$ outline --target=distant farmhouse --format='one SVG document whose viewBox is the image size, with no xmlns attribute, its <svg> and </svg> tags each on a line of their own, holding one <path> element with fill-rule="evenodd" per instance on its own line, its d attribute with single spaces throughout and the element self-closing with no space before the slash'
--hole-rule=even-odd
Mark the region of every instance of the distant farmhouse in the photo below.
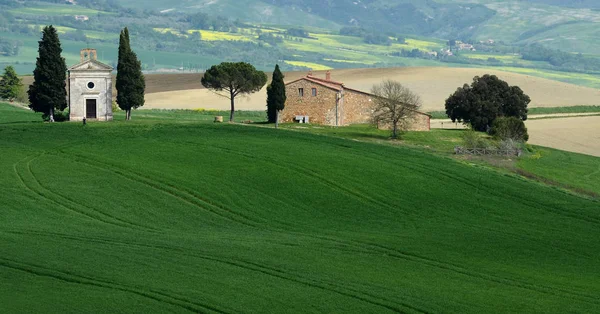
<svg viewBox="0 0 600 314">
<path fill-rule="evenodd" d="M 74 16 L 75 20 L 80 21 L 88 21 L 89 19 L 89 17 L 85 15 L 76 15 Z"/>
<path fill-rule="evenodd" d="M 93 120 L 104 121 L 108 121 L 113 119 L 112 104 L 112 78 L 111 73 L 114 69 L 110 66 L 97 61 L 97 51 L 94 49 L 83 49 L 81 52 L 81 62 L 73 66 L 68 69 L 68 101 L 70 117 L 70 121 L 82 121 L 84 118 Z"/>
<path fill-rule="evenodd" d="M 325 78 L 318 78 L 310 74 L 297 80 L 286 83 L 286 94 L 287 98 L 284 109 L 280 115 L 281 122 L 289 122 L 310 123 L 334 126 L 339 126 L 371 122 L 371 115 L 373 111 L 373 102 L 374 95 L 358 90 L 347 87 L 342 83 L 331 80 L 331 74 L 328 70 Z M 416 115 L 408 130 L 430 131 L 430 115 L 416 111 Z"/>
</svg>

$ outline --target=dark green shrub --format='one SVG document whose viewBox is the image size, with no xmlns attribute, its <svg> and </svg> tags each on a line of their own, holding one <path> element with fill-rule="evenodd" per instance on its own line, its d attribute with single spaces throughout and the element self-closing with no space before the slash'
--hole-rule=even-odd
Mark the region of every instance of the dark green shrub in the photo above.
<svg viewBox="0 0 600 314">
<path fill-rule="evenodd" d="M 57 122 L 62 122 L 69 121 L 69 109 L 65 109 L 64 111 L 55 111 L 54 114 L 54 121 Z M 43 120 L 47 122 L 50 121 L 50 116 L 47 114 L 43 114 L 42 116 Z"/>
<path fill-rule="evenodd" d="M 512 139 L 510 140 L 525 142 L 529 139 L 528 133 L 524 123 L 520 118 L 514 117 L 500 117 L 495 120 L 490 131 L 490 135 L 494 136 L 496 139 L 505 140 Z"/>
</svg>

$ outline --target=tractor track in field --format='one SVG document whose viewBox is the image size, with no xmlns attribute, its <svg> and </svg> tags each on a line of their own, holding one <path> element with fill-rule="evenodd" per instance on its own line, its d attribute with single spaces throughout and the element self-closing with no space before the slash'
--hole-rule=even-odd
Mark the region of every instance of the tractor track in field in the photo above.
<svg viewBox="0 0 600 314">
<path fill-rule="evenodd" d="M 319 289 L 351 298 L 373 305 L 384 308 L 393 312 L 404 313 L 405 309 L 422 313 L 429 313 L 429 310 L 422 309 L 410 304 L 387 299 L 361 290 L 353 284 L 346 283 L 342 286 L 332 281 L 318 280 L 305 277 L 299 274 L 294 274 L 288 271 L 237 258 L 238 259 L 219 257 L 205 254 L 193 253 L 183 248 L 160 245 L 143 244 L 111 239 L 80 236 L 74 236 L 50 232 L 14 232 L 8 231 L 5 233 L 22 234 L 31 234 L 41 236 L 50 236 L 85 242 L 95 242 L 113 246 L 120 245 L 164 250 L 174 252 L 178 254 L 197 258 L 227 265 L 231 267 L 235 267 L 292 282 L 312 288 Z M 369 286 L 363 286 L 364 289 L 369 289 Z"/>
<path fill-rule="evenodd" d="M 181 296 L 173 295 L 154 290 L 145 291 L 134 287 L 104 280 L 75 274 L 47 268 L 41 266 L 14 261 L 0 256 L 0 266 L 3 267 L 28 273 L 33 275 L 52 278 L 64 282 L 97 287 L 130 293 L 170 305 L 174 306 L 196 313 L 206 313 L 213 312 L 226 314 L 235 312 L 232 311 L 226 311 L 215 306 L 191 301 Z"/>
<path fill-rule="evenodd" d="M 249 216 L 238 213 L 234 210 L 227 208 L 225 205 L 219 204 L 200 196 L 192 190 L 183 188 L 174 184 L 132 171 L 117 165 L 103 161 L 87 156 L 60 151 L 63 154 L 75 157 L 79 159 L 71 159 L 69 160 L 92 166 L 104 171 L 110 172 L 129 180 L 145 185 L 169 195 L 197 208 L 207 211 L 221 218 L 234 222 L 240 223 L 253 228 L 261 228 L 265 226 L 268 221 L 264 219 L 260 220 L 252 219 Z M 276 222 L 289 228 L 293 228 L 297 226 L 281 221 Z M 274 200 L 281 201 L 256 189 L 252 190 Z M 239 219 L 233 219 L 228 216 L 239 216 Z M 224 212 L 231 215 L 222 215 L 219 211 Z M 216 209 L 207 208 L 206 206 L 215 207 Z"/>
<path fill-rule="evenodd" d="M 310 178 L 316 179 L 332 189 L 351 195 L 361 201 L 367 200 L 368 202 L 379 205 L 385 208 L 387 213 L 393 214 L 397 214 L 399 209 L 392 204 L 391 204 L 378 200 L 354 190 L 343 186 L 333 181 L 328 179 L 311 169 L 287 162 L 285 167 L 283 166 L 271 158 L 262 155 L 261 158 L 239 151 L 233 149 L 211 145 L 212 146 L 205 146 L 216 149 L 229 153 L 244 157 L 250 159 L 266 162 L 276 167 L 283 169 L 288 169 L 290 168 Z M 405 211 L 401 211 L 407 215 L 412 213 Z M 198 143 L 193 143 L 197 145 L 203 145 Z M 412 222 L 414 227 L 414 219 Z"/>
<path fill-rule="evenodd" d="M 116 223 L 112 221 L 103 219 L 78 210 L 65 205 L 54 199 L 48 196 L 44 193 L 44 189 L 33 175 L 30 169 L 30 163 L 35 157 L 29 156 L 24 159 L 14 164 L 13 168 L 21 184 L 29 191 L 33 193 L 44 200 L 48 201 L 59 206 L 60 207 L 65 209 L 70 212 L 83 216 L 94 221 L 120 227 L 124 227 L 123 225 Z M 35 184 L 28 184 L 24 177 L 27 175 L 34 177 L 31 180 L 37 184 L 39 188 L 34 187 Z M 23 172 L 19 170 L 20 164 L 25 161 L 25 171 Z"/>
<path fill-rule="evenodd" d="M 501 284 L 505 284 L 537 292 L 546 293 L 557 295 L 557 293 L 553 293 L 554 288 L 548 287 L 536 288 L 540 286 L 530 284 L 519 280 L 506 278 L 482 273 L 471 272 L 469 269 L 456 265 L 438 261 L 420 256 L 411 254 L 394 249 L 370 243 L 333 239 L 329 237 L 322 237 L 286 230 L 279 230 L 276 228 L 269 228 L 275 231 L 290 233 L 295 233 L 301 235 L 312 237 L 317 239 L 333 241 L 350 246 L 366 247 L 369 252 L 375 252 L 389 255 L 391 257 L 398 258 L 415 262 L 421 262 L 429 266 L 438 268 L 464 275 Z M 468 181 L 459 179 L 455 176 L 448 173 L 442 173 L 445 177 L 464 183 L 474 187 L 478 186 Z M 407 165 L 402 165 L 403 166 L 424 174 L 428 170 L 424 167 L 419 167 L 413 164 Z M 564 293 L 591 299 L 595 302 L 600 301 L 592 297 L 583 294 L 579 295 L 576 293 L 568 291 L 560 291 Z M 585 302 L 590 300 L 581 300 Z M 266 225 L 262 225 L 267 229 Z M 251 157 L 254 159 L 257 157 Z M 397 163 L 392 163 L 398 165 Z"/>
<path fill-rule="evenodd" d="M 393 248 L 382 245 L 366 242 L 354 240 L 342 240 L 328 236 L 311 236 L 315 238 L 336 242 L 347 245 L 351 245 L 364 248 L 370 252 L 375 252 L 396 258 L 430 266 L 435 268 L 452 272 L 462 275 L 482 280 L 515 287 L 535 292 L 558 296 L 562 296 L 558 292 L 574 297 L 582 301 L 594 304 L 600 305 L 600 297 L 586 294 L 582 291 L 574 291 L 528 283 L 522 280 L 507 278 L 475 271 L 469 269 L 452 263 L 440 261 L 419 255 L 406 252 Z"/>
<path fill-rule="evenodd" d="M 600 174 L 600 165 L 599 165 L 597 170 L 594 171 L 584 176 L 584 177 L 588 179 L 597 175 Z"/>
<path fill-rule="evenodd" d="M 461 178 L 459 175 L 444 171 L 438 171 L 435 173 L 445 177 L 450 181 L 457 181 L 471 187 L 475 190 L 478 190 L 497 197 L 505 199 L 509 198 L 517 203 L 520 203 L 529 207 L 535 210 L 543 210 L 562 216 L 580 220 L 591 224 L 600 225 L 600 217 L 596 217 L 578 214 L 578 212 L 561 210 L 557 210 L 553 206 L 543 203 L 531 201 L 526 198 L 522 198 L 508 194 L 500 194 L 497 190 L 487 187 L 484 185 L 479 185 L 466 179 Z M 392 162 L 395 160 L 389 160 L 377 154 L 374 155 L 380 158 L 371 158 L 380 162 L 387 162 L 391 164 L 409 169 L 427 176 L 431 175 L 429 168 L 412 163 L 402 163 Z M 369 158 L 365 153 L 364 157 Z M 372 154 L 372 152 L 366 152 Z"/>
<path fill-rule="evenodd" d="M 86 217 L 95 221 L 112 225 L 125 228 L 139 228 L 140 230 L 151 231 L 156 231 L 156 230 L 120 219 L 120 218 L 107 214 L 101 211 L 76 202 L 43 186 L 41 182 L 36 177 L 31 168 L 31 163 L 38 158 L 46 154 L 46 152 L 35 155 L 29 156 L 19 161 L 13 165 L 13 169 L 21 184 L 29 191 L 37 195 L 43 199 L 51 202 L 69 211 Z M 95 216 L 81 209 L 82 207 L 87 209 L 96 214 Z M 28 184 L 25 178 L 27 175 L 32 182 Z M 22 167 L 25 170 L 18 170 Z"/>
<path fill-rule="evenodd" d="M 221 205 L 215 203 L 168 183 L 163 182 L 131 171 L 127 171 L 120 167 L 85 156 L 61 151 L 63 154 L 76 157 L 73 161 L 88 165 L 115 174 L 128 180 L 142 184 L 162 192 L 188 204 L 225 220 L 241 224 L 248 227 L 257 228 L 264 222 L 257 221 L 245 215 L 236 212 Z"/>
<path fill-rule="evenodd" d="M 269 162 L 271 165 L 282 168 L 293 168 L 298 171 L 312 178 L 316 178 L 333 188 L 343 192 L 348 193 L 360 199 L 366 199 L 376 204 L 387 207 L 393 210 L 398 208 L 390 204 L 376 200 L 358 192 L 355 192 L 327 179 L 310 169 L 294 164 L 288 162 L 285 167 L 282 166 L 275 161 L 264 156 L 258 157 L 228 148 L 213 146 L 207 146 L 208 147 L 218 149 L 254 160 Z M 571 211 L 558 210 L 546 204 L 542 203 L 529 201 L 508 194 L 510 198 L 536 210 L 544 209 L 555 214 L 583 221 L 594 224 L 600 224 L 600 218 L 583 215 L 579 213 Z M 507 198 L 505 194 L 500 195 L 496 190 L 490 189 L 472 182 L 454 174 L 442 171 L 435 172 L 449 180 L 453 180 L 462 183 L 475 189 L 502 198 Z M 375 160 L 380 163 L 384 162 L 389 164 L 406 168 L 422 174 L 426 176 L 430 176 L 430 169 L 413 163 L 399 163 L 376 154 L 378 158 L 370 157 L 366 155 L 360 155 Z M 404 211 L 407 215 L 403 218 L 407 218 L 416 213 Z M 414 219 L 408 222 L 416 229 Z M 198 146 L 203 144 L 194 143 Z M 393 214 L 397 213 L 387 210 Z M 456 218 L 451 216 L 447 217 Z"/>
<path fill-rule="evenodd" d="M 429 266 L 467 276 L 499 284 L 508 285 L 540 293 L 560 296 L 560 293 L 567 294 L 582 301 L 600 305 L 600 299 L 586 294 L 583 292 L 571 291 L 553 287 L 549 287 L 531 284 L 521 280 L 501 277 L 480 272 L 476 272 L 452 263 L 443 262 L 391 248 L 371 243 L 349 240 L 341 240 L 330 237 L 321 237 L 288 230 L 279 230 L 276 228 L 270 228 L 274 231 L 283 232 L 301 235 L 317 239 L 337 242 L 349 246 L 357 246 L 372 252 L 384 254 L 396 258 L 424 264 Z M 412 164 L 408 165 L 393 163 L 394 164 L 409 168 L 415 171 L 424 173 L 428 169 Z M 473 183 L 458 178 L 450 173 L 443 173 L 442 175 L 448 178 L 476 187 Z M 258 229 L 260 225 L 249 225 Z M 144 176 L 145 180 L 154 180 Z M 225 209 L 232 214 L 232 209 Z M 218 209 L 223 209 L 221 204 L 221 207 L 217 206 Z M 115 165 L 104 164 L 112 167 Z M 266 229 L 270 229 L 266 226 L 262 225 Z M 250 157 L 254 159 L 257 157 Z"/>
</svg>

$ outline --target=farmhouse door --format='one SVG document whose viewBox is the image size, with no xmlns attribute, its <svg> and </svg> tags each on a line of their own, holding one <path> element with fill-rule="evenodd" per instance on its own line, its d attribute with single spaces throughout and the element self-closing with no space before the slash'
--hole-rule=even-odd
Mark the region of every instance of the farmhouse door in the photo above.
<svg viewBox="0 0 600 314">
<path fill-rule="evenodd" d="M 89 119 L 96 119 L 97 117 L 97 106 L 96 99 L 86 99 L 86 118 Z"/>
</svg>

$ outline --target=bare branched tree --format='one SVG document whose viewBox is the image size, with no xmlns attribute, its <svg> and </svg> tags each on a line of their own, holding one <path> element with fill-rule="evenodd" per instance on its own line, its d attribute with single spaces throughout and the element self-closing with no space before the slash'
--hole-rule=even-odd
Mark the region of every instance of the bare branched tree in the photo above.
<svg viewBox="0 0 600 314">
<path fill-rule="evenodd" d="M 392 129 L 392 139 L 398 138 L 399 131 L 406 130 L 414 118 L 417 110 L 421 107 L 421 100 L 419 96 L 406 87 L 402 86 L 399 82 L 391 80 L 386 80 L 378 85 L 373 86 L 371 93 L 375 96 L 373 100 L 374 104 L 374 111 L 372 115 L 373 122 L 379 125 L 391 125 Z"/>
</svg>

